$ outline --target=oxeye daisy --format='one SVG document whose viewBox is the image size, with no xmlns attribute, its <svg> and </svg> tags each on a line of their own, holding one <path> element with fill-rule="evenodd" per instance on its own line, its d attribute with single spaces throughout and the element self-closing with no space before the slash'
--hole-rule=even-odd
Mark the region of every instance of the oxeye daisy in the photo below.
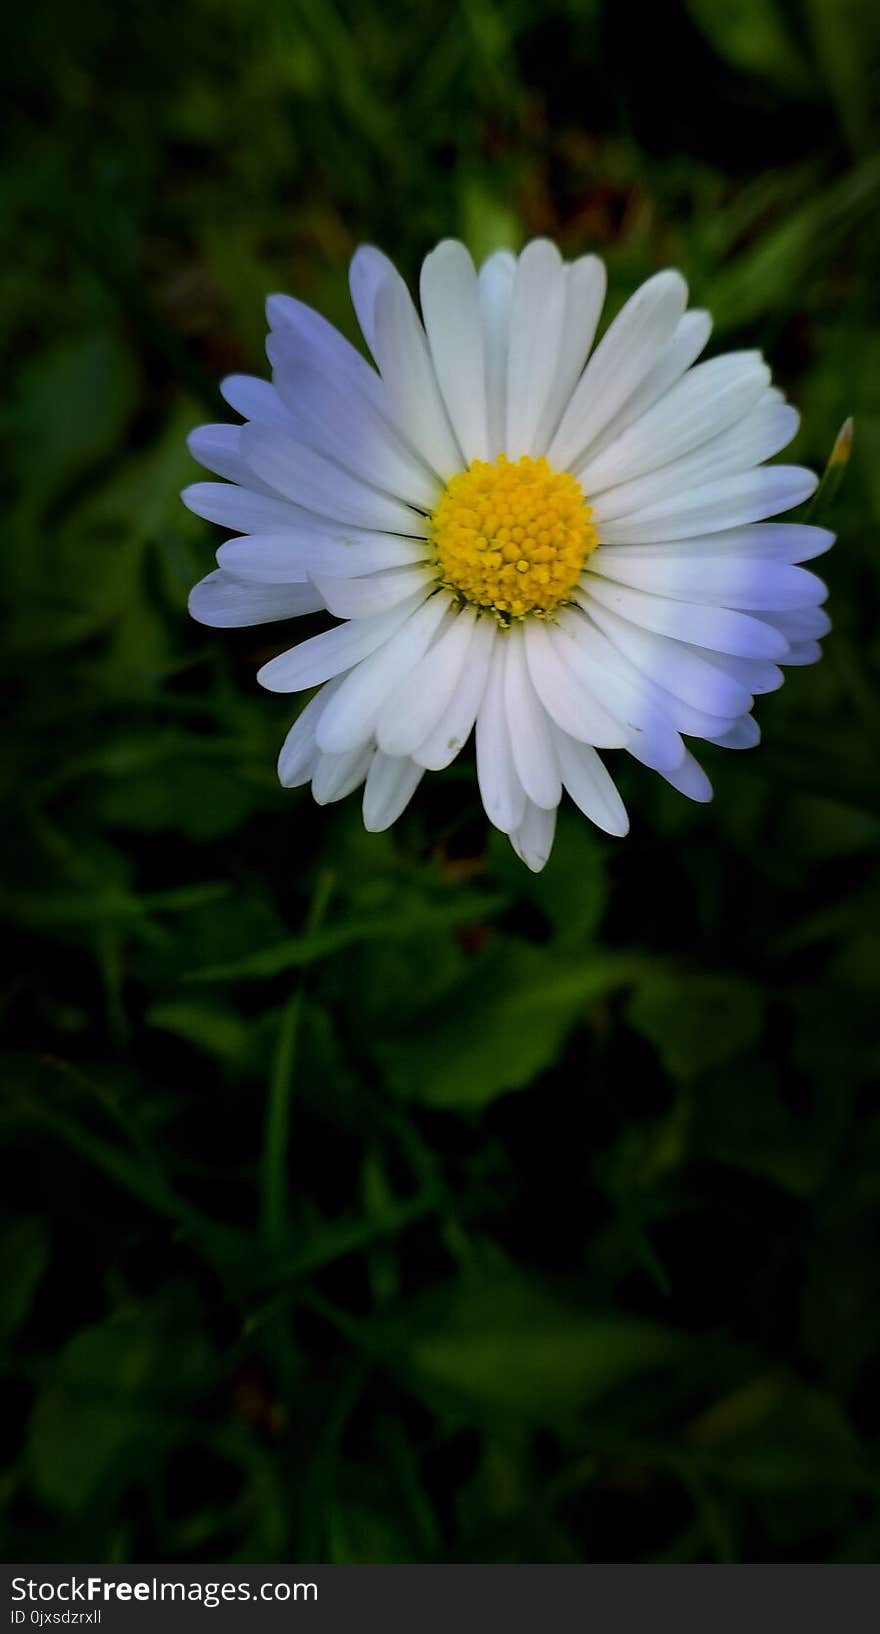
<svg viewBox="0 0 880 1634">
<path fill-rule="evenodd" d="M 817 484 L 810 470 L 766 462 L 789 443 L 799 424 L 758 352 L 739 351 L 698 363 L 711 331 L 707 312 L 687 309 L 687 285 L 677 270 L 660 271 L 637 290 L 594 346 L 607 284 L 602 262 L 592 255 L 566 264 L 550 241 L 534 240 L 518 256 L 498 251 L 477 270 L 463 244 L 444 240 L 422 264 L 419 314 L 395 266 L 375 248 L 358 249 L 351 264 L 351 296 L 375 368 L 315 311 L 285 295 L 268 299 L 270 382 L 233 374 L 221 390 L 244 424 L 202 426 L 189 439 L 195 459 L 226 481 L 194 484 L 182 496 L 192 511 L 233 531 L 189 601 L 194 618 L 212 626 L 248 626 L 322 612 L 335 622 L 266 663 L 257 678 L 271 692 L 317 691 L 296 719 L 281 750 L 278 775 L 288 788 L 309 782 L 319 804 L 340 799 L 363 784 L 363 820 L 370 831 L 389 827 L 409 803 L 425 771 L 448 766 L 475 732 L 477 778 L 487 816 L 534 871 L 549 858 L 562 791 L 603 831 L 622 836 L 628 816 L 600 751 L 626 751 L 693 800 L 709 800 L 712 786 L 683 740 L 697 737 L 734 750 L 758 743 L 753 698 L 782 684 L 782 665 L 813 663 L 828 627 L 822 581 L 797 564 L 828 549 L 834 536 L 820 527 L 767 520 L 807 499 Z"/>
</svg>

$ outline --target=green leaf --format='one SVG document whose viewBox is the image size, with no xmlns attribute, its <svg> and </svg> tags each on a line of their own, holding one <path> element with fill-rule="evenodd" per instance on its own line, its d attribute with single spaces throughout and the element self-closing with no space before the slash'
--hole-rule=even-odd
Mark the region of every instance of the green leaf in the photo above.
<svg viewBox="0 0 880 1634">
<path fill-rule="evenodd" d="M 860 1489 L 872 1484 L 860 1456 L 858 1441 L 840 1405 L 830 1396 L 782 1373 L 762 1376 L 715 1405 L 691 1429 L 691 1438 L 700 1452 L 702 1463 L 716 1478 L 745 1491 L 772 1494 L 795 1493 L 809 1487 Z"/>
<path fill-rule="evenodd" d="M 0 1232 L 0 1261 L 4 1268 L 0 1284 L 0 1336 L 7 1338 L 16 1332 L 26 1320 L 49 1259 L 50 1243 L 48 1223 L 44 1217 L 28 1215 L 9 1221 Z"/>
<path fill-rule="evenodd" d="M 635 981 L 645 968 L 645 961 L 634 956 L 603 953 L 576 961 L 563 959 L 525 943 L 498 942 L 485 956 L 475 959 L 464 980 L 437 1004 L 392 1033 L 374 1040 L 374 1049 L 396 1094 L 442 1107 L 479 1109 L 503 1092 L 524 1088 L 556 1057 L 566 1037 L 591 1003 Z"/>
<path fill-rule="evenodd" d="M 738 977 L 683 973 L 679 975 L 658 975 L 640 984 L 628 1007 L 629 1023 L 655 1046 L 670 1076 L 686 1082 L 748 1051 L 760 1038 L 763 1027 L 763 1000 L 756 986 Z"/>
<path fill-rule="evenodd" d="M 405 1350 L 405 1360 L 423 1386 L 464 1410 L 521 1414 L 538 1422 L 551 1423 L 593 1406 L 608 1393 L 672 1361 L 681 1353 L 681 1338 L 672 1330 L 620 1314 L 591 1311 L 562 1301 L 536 1283 L 503 1274 L 494 1280 L 470 1279 L 432 1300 L 432 1319 L 417 1332 Z"/>
<path fill-rule="evenodd" d="M 123 438 L 134 404 L 137 380 L 132 351 L 118 333 L 108 328 L 85 333 L 36 358 L 22 375 L 18 422 L 26 435 L 22 471 L 26 494 L 38 515 L 42 514 L 62 487 L 85 468 L 101 458 Z"/>
<path fill-rule="evenodd" d="M 26 1464 L 38 1495 L 72 1515 L 93 1504 L 107 1505 L 124 1489 L 155 1466 L 186 1427 L 185 1415 L 194 1392 L 208 1383 L 209 1353 L 206 1342 L 191 1320 L 191 1301 L 180 1296 L 124 1312 L 79 1332 L 62 1350 L 47 1382 L 38 1395 L 27 1430 Z"/>
<path fill-rule="evenodd" d="M 810 78 L 807 66 L 784 22 L 784 15 L 773 0 L 685 0 L 694 20 L 723 59 L 739 71 L 763 75 L 785 90 L 801 92 L 809 88 Z"/>
</svg>

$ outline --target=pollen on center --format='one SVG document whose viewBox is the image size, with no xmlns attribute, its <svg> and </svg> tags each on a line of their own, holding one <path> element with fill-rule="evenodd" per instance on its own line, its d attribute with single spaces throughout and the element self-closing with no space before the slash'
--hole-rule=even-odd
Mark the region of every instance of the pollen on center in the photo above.
<svg viewBox="0 0 880 1634">
<path fill-rule="evenodd" d="M 524 456 L 513 462 L 501 453 L 493 463 L 476 460 L 449 481 L 431 519 L 432 537 L 444 584 L 473 605 L 492 611 L 502 626 L 531 614 L 545 616 L 569 597 L 598 538 L 581 486 L 571 472 L 553 472 L 545 457 Z"/>
</svg>

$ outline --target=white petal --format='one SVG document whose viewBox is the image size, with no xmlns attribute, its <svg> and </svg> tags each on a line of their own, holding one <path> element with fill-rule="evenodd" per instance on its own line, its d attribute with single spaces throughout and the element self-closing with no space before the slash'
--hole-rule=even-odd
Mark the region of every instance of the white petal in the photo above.
<svg viewBox="0 0 880 1634">
<path fill-rule="evenodd" d="M 642 627 L 593 602 L 589 614 L 617 648 L 651 679 L 669 692 L 695 707 L 714 715 L 736 717 L 751 708 L 751 695 L 738 677 L 711 661 L 714 655 Z"/>
<path fill-rule="evenodd" d="M 832 622 L 824 608 L 816 606 L 770 612 L 760 615 L 764 620 L 792 642 L 818 639 L 830 632 Z"/>
<path fill-rule="evenodd" d="M 332 380 L 291 351 L 291 338 L 283 335 L 270 337 L 266 348 L 273 365 L 275 383 L 289 411 L 289 435 L 331 459 L 363 481 L 425 511 L 433 510 L 441 491 L 438 480 L 398 436 L 368 397 L 343 379 Z"/>
<path fill-rule="evenodd" d="M 565 306 L 559 349 L 550 390 L 539 420 L 534 440 L 536 453 L 543 452 L 553 436 L 588 357 L 594 339 L 606 292 L 607 279 L 604 265 L 598 257 L 591 255 L 580 258 L 564 268 Z"/>
<path fill-rule="evenodd" d="M 778 689 L 783 683 L 784 677 L 779 665 L 765 660 L 746 658 L 716 652 L 703 648 L 691 648 L 702 660 L 737 682 L 751 695 L 770 693 Z"/>
<path fill-rule="evenodd" d="M 746 470 L 772 457 L 788 444 L 797 431 L 799 420 L 798 412 L 787 404 L 776 401 L 768 389 L 751 410 L 721 433 L 684 456 L 632 480 L 623 481 L 601 494 L 592 504 L 594 519 L 600 526 L 696 488 Z"/>
<path fill-rule="evenodd" d="M 186 487 L 181 494 L 182 502 L 195 514 L 207 520 L 233 529 L 238 533 L 269 533 L 307 524 L 327 527 L 326 519 L 322 522 L 307 511 L 280 498 L 228 483 L 199 482 Z"/>
<path fill-rule="evenodd" d="M 418 534 L 424 527 L 423 519 L 414 511 L 389 495 L 375 490 L 313 449 L 297 441 L 281 428 L 247 425 L 241 431 L 241 447 L 250 467 L 284 497 L 330 519 L 369 529 L 386 530 L 404 534 Z"/>
<path fill-rule="evenodd" d="M 786 665 L 799 666 L 809 665 L 818 662 L 822 655 L 822 649 L 818 642 L 805 641 L 792 643 L 785 660 Z"/>
<path fill-rule="evenodd" d="M 316 686 L 354 667 L 387 641 L 422 600 L 421 592 L 409 601 L 373 618 L 348 622 L 314 636 L 270 661 L 258 672 L 257 679 L 267 690 L 278 692 L 292 692 Z"/>
<path fill-rule="evenodd" d="M 436 377 L 459 444 L 467 461 L 489 458 L 487 401 L 483 338 L 477 280 L 472 258 L 462 243 L 448 239 L 441 242 L 424 260 L 421 275 L 421 306 Z"/>
<path fill-rule="evenodd" d="M 369 769 L 363 802 L 363 815 L 364 825 L 368 832 L 380 832 L 391 826 L 409 803 L 424 773 L 423 768 L 406 757 L 390 757 L 377 750 Z"/>
<path fill-rule="evenodd" d="M 242 455 L 240 445 L 241 427 L 227 424 L 213 424 L 197 427 L 187 436 L 187 444 L 192 457 L 207 469 L 232 482 L 247 485 L 269 492 L 259 480 L 254 477 Z"/>
<path fill-rule="evenodd" d="M 589 360 L 547 451 L 552 466 L 566 468 L 582 457 L 590 445 L 654 365 L 684 312 L 688 289 L 680 274 L 669 269 L 652 277 L 631 297 L 605 334 Z"/>
<path fill-rule="evenodd" d="M 318 724 L 316 739 L 322 751 L 336 754 L 346 752 L 373 738 L 380 711 L 388 695 L 419 660 L 427 649 L 450 604 L 448 596 L 435 594 L 421 604 L 383 645 L 363 660 L 346 678 Z M 373 621 L 359 619 L 358 626 Z"/>
<path fill-rule="evenodd" d="M 478 277 L 480 306 L 483 329 L 486 382 L 489 457 L 494 458 L 506 448 L 507 366 L 511 308 L 517 259 L 508 251 L 497 251 L 482 264 Z"/>
<path fill-rule="evenodd" d="M 381 282 L 376 293 L 372 349 L 388 392 L 396 421 L 406 428 L 409 438 L 433 471 L 446 480 L 466 463 L 449 424 L 423 329 L 403 281 L 396 275 Z"/>
<path fill-rule="evenodd" d="M 483 804 L 490 821 L 503 832 L 510 833 L 519 827 L 525 814 L 526 796 L 517 774 L 512 752 L 504 694 L 505 657 L 503 639 L 496 642 L 485 690 L 476 721 L 476 744 L 478 781 Z"/>
<path fill-rule="evenodd" d="M 712 785 L 706 774 L 692 755 L 688 752 L 682 765 L 674 770 L 661 773 L 665 780 L 679 792 L 698 803 L 708 803 L 713 797 Z"/>
<path fill-rule="evenodd" d="M 556 828 L 556 806 L 546 810 L 527 800 L 524 816 L 520 825 L 509 837 L 515 852 L 531 871 L 536 873 L 541 872 L 550 857 Z"/>
<path fill-rule="evenodd" d="M 364 338 L 374 356 L 375 312 L 376 298 L 380 287 L 386 280 L 400 277 L 396 269 L 388 257 L 374 246 L 366 245 L 359 248 L 354 255 L 350 266 L 349 281 L 352 300 Z"/>
<path fill-rule="evenodd" d="M 435 729 L 447 710 L 471 660 L 470 651 L 477 623 L 473 608 L 465 608 L 454 617 L 411 671 L 386 699 L 377 723 L 376 733 L 379 746 L 385 753 L 396 756 L 413 754 Z"/>
<path fill-rule="evenodd" d="M 787 649 L 786 639 L 764 622 L 747 614 L 720 607 L 675 601 L 603 580 L 594 575 L 590 580 L 589 593 L 578 590 L 573 598 L 591 614 L 597 603 L 643 629 L 697 645 L 748 657 L 780 659 Z"/>
<path fill-rule="evenodd" d="M 413 753 L 420 764 L 431 770 L 440 770 L 454 760 L 467 741 L 481 705 L 490 669 L 497 644 L 497 627 L 491 618 L 478 616 L 467 655 L 467 664 L 442 715 Z"/>
<path fill-rule="evenodd" d="M 325 575 L 328 579 L 357 578 L 390 568 L 410 568 L 429 557 L 430 551 L 426 543 L 389 534 L 339 527 L 334 531 L 323 532 L 317 527 L 295 527 L 278 534 L 253 534 L 227 540 L 218 549 L 217 562 L 239 577 L 250 581 L 282 584 Z"/>
<path fill-rule="evenodd" d="M 557 651 L 547 625 L 533 618 L 525 624 L 526 655 L 531 678 L 538 696 L 550 716 L 565 731 L 582 741 L 601 747 L 625 747 L 629 733 L 603 706 L 594 694 Z"/>
<path fill-rule="evenodd" d="M 559 353 L 565 312 L 565 281 L 563 264 L 557 248 L 547 239 L 537 239 L 529 243 L 518 258 L 512 295 L 507 373 L 507 419 L 506 452 L 511 459 L 536 452 L 537 432 L 543 409 L 552 391 Z"/>
<path fill-rule="evenodd" d="M 577 807 L 595 824 L 604 831 L 618 837 L 628 833 L 629 822 L 625 808 L 615 785 L 603 762 L 591 746 L 575 740 L 563 731 L 556 729 L 554 735 L 564 786 Z"/>
<path fill-rule="evenodd" d="M 703 738 L 714 742 L 735 724 L 735 718 L 729 715 L 720 716 L 698 708 L 676 696 L 652 682 L 652 696 L 656 699 L 658 708 L 679 733 L 685 736 Z M 656 764 L 653 769 L 661 769 Z"/>
<path fill-rule="evenodd" d="M 360 577 L 348 578 L 336 578 L 314 575 L 314 582 L 331 614 L 339 618 L 358 618 L 372 617 L 410 597 L 422 586 L 427 596 L 434 580 L 433 571 L 416 565 Z"/>
<path fill-rule="evenodd" d="M 505 638 L 504 694 L 513 758 L 518 777 L 530 801 L 544 809 L 556 808 L 561 798 L 561 783 L 552 740 L 549 720 L 534 690 L 527 665 L 522 628 L 513 625 Z"/>
<path fill-rule="evenodd" d="M 266 305 L 267 316 L 272 333 L 284 338 L 290 356 L 291 349 L 303 363 L 321 371 L 328 380 L 335 381 L 340 387 L 350 389 L 358 396 L 367 396 L 383 413 L 389 410 L 386 392 L 378 375 L 348 340 L 319 313 L 302 302 L 288 296 L 269 296 Z"/>
<path fill-rule="evenodd" d="M 289 415 L 274 386 L 269 382 L 258 377 L 241 374 L 232 374 L 222 380 L 220 390 L 227 403 L 244 419 L 267 424 L 289 424 Z"/>
<path fill-rule="evenodd" d="M 369 744 L 342 754 L 319 753 L 312 779 L 312 794 L 317 804 L 324 805 L 341 800 L 361 785 L 367 776 L 375 752 L 373 745 Z"/>
<path fill-rule="evenodd" d="M 721 433 L 753 409 L 770 383 L 770 371 L 762 362 L 743 362 L 736 355 L 709 360 L 689 371 L 652 408 L 622 432 L 606 449 L 574 468 L 591 501 L 609 487 L 632 480 L 678 459 Z"/>
<path fill-rule="evenodd" d="M 752 715 L 747 714 L 739 718 L 727 732 L 714 738 L 715 744 L 720 747 L 738 750 L 745 750 L 756 746 L 760 741 L 761 733 L 757 722 Z"/>
<path fill-rule="evenodd" d="M 594 456 L 616 439 L 620 432 L 648 410 L 691 366 L 704 348 L 711 332 L 712 320 L 707 312 L 696 309 L 685 313 L 676 325 L 671 338 L 663 348 L 657 360 L 616 413 L 591 442 L 585 453 Z M 758 359 L 760 353 L 752 353 Z"/>
<path fill-rule="evenodd" d="M 619 555 L 609 566 L 600 547 L 590 556 L 584 586 L 591 589 L 595 576 L 651 593 L 693 603 L 708 603 L 746 610 L 769 610 L 814 606 L 828 594 L 824 583 L 813 574 L 797 566 L 750 557 L 724 556 L 717 560 L 703 555 L 664 556 L 653 562 L 643 555 L 621 560 Z"/>
<path fill-rule="evenodd" d="M 780 465 L 763 467 L 728 477 L 631 513 L 624 519 L 603 523 L 601 530 L 602 541 L 608 543 L 648 543 L 654 540 L 668 541 L 715 530 L 725 530 L 763 519 L 798 505 L 816 491 L 817 477 L 804 468 Z"/>
<path fill-rule="evenodd" d="M 287 734 L 278 757 L 278 776 L 283 787 L 294 788 L 310 780 L 320 755 L 315 740 L 315 726 L 339 683 L 336 679 L 320 689 L 301 711 Z"/>
<path fill-rule="evenodd" d="M 202 624 L 218 628 L 244 627 L 283 620 L 321 610 L 324 604 L 320 593 L 311 585 L 257 585 L 240 581 L 221 569 L 217 569 L 200 581 L 190 592 L 189 609 L 191 616 Z"/>
<path fill-rule="evenodd" d="M 658 706 L 639 672 L 632 669 L 603 633 L 582 614 L 566 608 L 560 616 L 559 627 L 551 636 L 555 649 L 626 732 L 626 745 L 632 753 L 657 769 L 679 765 L 684 753 L 684 746 L 669 718 Z"/>
<path fill-rule="evenodd" d="M 606 545 L 601 546 L 603 562 L 609 563 L 641 558 L 653 561 L 664 555 L 678 557 L 683 554 L 716 556 L 728 553 L 795 563 L 811 559 L 827 551 L 834 542 L 835 535 L 826 529 L 806 524 L 764 522 L 709 534 L 692 536 L 682 540 L 661 541 L 648 544 Z"/>
</svg>

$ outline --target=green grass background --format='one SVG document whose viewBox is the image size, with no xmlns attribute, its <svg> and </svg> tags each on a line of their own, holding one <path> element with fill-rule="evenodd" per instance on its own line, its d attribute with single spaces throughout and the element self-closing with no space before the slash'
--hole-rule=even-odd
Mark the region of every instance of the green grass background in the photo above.
<svg viewBox="0 0 880 1634">
<path fill-rule="evenodd" d="M 186 0 L 178 5 L 30 0 L 5 22 L 2 327 L 9 344 L 0 417 L 10 459 L 1 548 L 9 614 L 0 650 L 8 686 L 4 737 L 2 1182 L 3 1554 L 28 1560 L 301 1561 L 864 1560 L 880 1555 L 880 1117 L 876 1101 L 880 806 L 877 592 L 880 495 L 879 12 L 872 0 L 498 0 Z M 263 368 L 263 295 L 288 289 L 354 334 L 345 271 L 359 241 L 380 243 L 411 277 L 434 240 L 460 234 L 478 255 L 539 233 L 608 259 L 611 312 L 639 279 L 674 263 L 717 318 L 712 350 L 760 345 L 805 417 L 794 455 L 821 468 L 845 415 L 856 415 L 855 454 L 830 518 L 841 540 L 825 564 L 835 625 L 825 660 L 758 705 L 766 742 L 746 756 L 705 750 L 716 803 L 695 808 L 638 765 L 619 768 L 633 833 L 614 843 L 565 810 L 547 873 L 533 879 L 481 817 L 470 761 L 426 782 L 392 835 L 365 836 L 356 798 L 324 811 L 276 785 L 274 758 L 296 703 L 258 691 L 254 670 L 287 639 L 280 627 L 213 633 L 187 621 L 187 587 L 210 567 L 219 535 L 181 509 L 178 489 L 196 477 L 184 433 L 218 414 L 216 382 L 227 370 Z"/>
</svg>

